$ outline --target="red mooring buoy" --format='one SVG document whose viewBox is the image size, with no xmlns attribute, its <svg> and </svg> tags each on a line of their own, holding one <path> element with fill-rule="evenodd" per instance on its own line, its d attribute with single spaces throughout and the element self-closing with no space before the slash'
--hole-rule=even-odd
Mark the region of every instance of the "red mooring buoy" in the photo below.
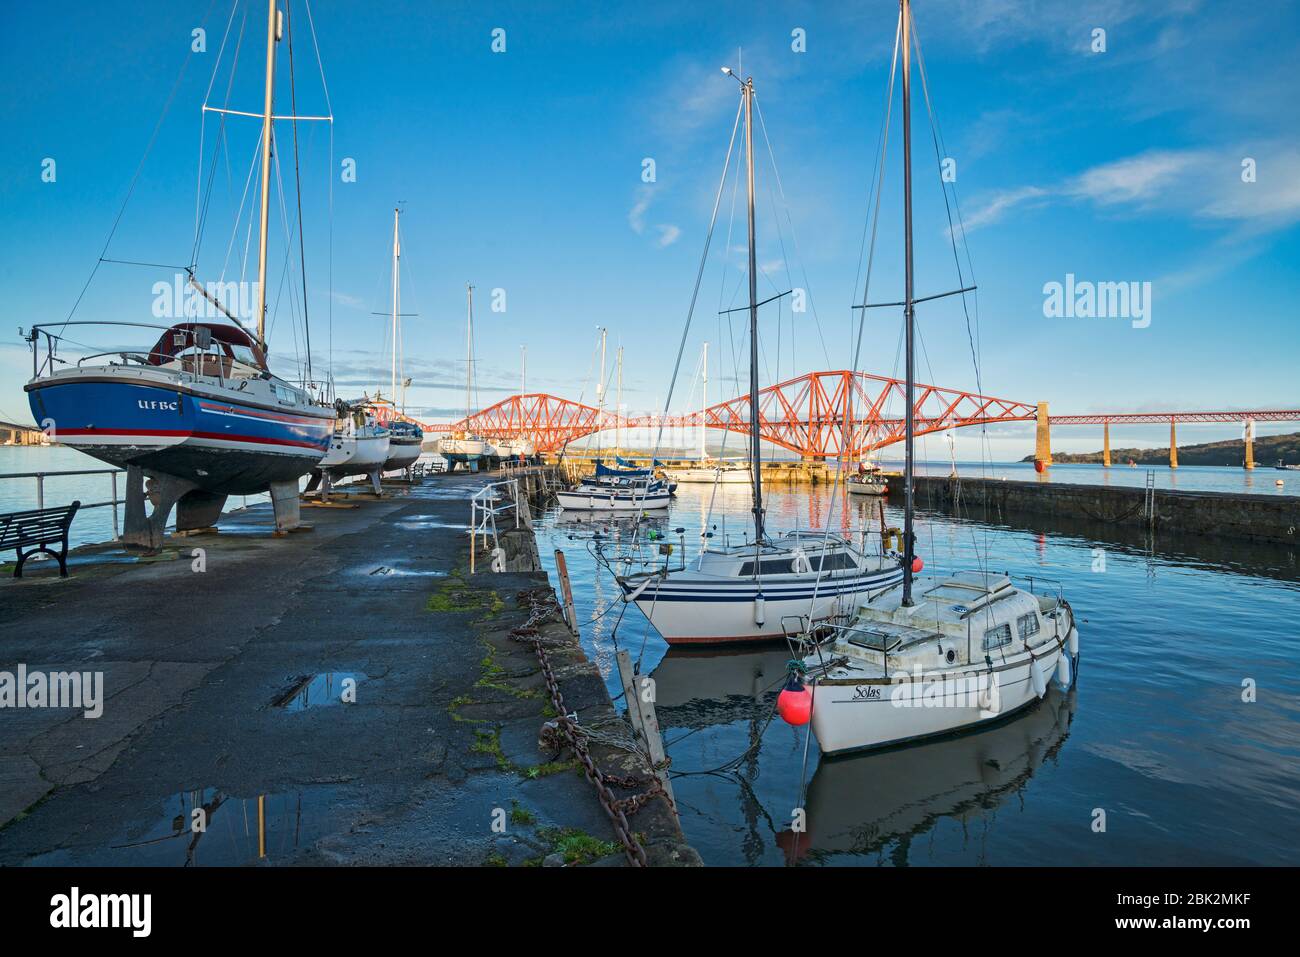
<svg viewBox="0 0 1300 957">
<path fill-rule="evenodd" d="M 812 707 L 812 693 L 796 675 L 792 674 L 785 688 L 780 692 L 777 702 L 777 710 L 782 719 L 793 726 L 802 726 L 807 724 L 810 719 Z"/>
<path fill-rule="evenodd" d="M 924 567 L 924 561 L 919 557 L 914 557 L 912 564 L 912 570 L 913 574 L 919 574 Z"/>
<path fill-rule="evenodd" d="M 1034 464 L 1035 471 L 1040 474 L 1044 472 L 1045 468 L 1044 462 L 1040 460 L 1036 460 Z"/>
</svg>

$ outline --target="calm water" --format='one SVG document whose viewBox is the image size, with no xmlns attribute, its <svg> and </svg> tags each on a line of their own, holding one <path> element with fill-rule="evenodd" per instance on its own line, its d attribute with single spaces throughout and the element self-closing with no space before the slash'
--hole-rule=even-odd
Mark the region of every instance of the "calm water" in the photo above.
<svg viewBox="0 0 1300 957">
<path fill-rule="evenodd" d="M 1297 864 L 1300 817 L 1300 568 L 1295 550 L 1207 540 L 1169 541 L 1054 519 L 1041 529 L 993 528 L 937 514 L 919 515 L 918 549 L 930 570 L 978 567 L 977 551 L 996 569 L 1059 580 L 1082 621 L 1080 679 L 1068 697 L 1053 690 L 1042 704 L 1000 726 L 969 735 L 867 756 L 821 761 L 814 738 L 806 748 L 808 831 L 797 843 L 788 826 L 804 780 L 805 731 L 769 720 L 787 656 L 783 645 L 740 652 L 670 651 L 634 607 L 622 616 L 609 572 L 600 572 L 589 552 L 593 535 L 635 535 L 635 526 L 605 521 L 575 525 L 573 516 L 551 512 L 539 526 L 539 547 L 550 571 L 553 548 L 564 548 L 572 574 L 585 645 L 617 694 L 614 649 L 625 646 L 656 679 L 658 712 L 675 772 L 709 772 L 745 755 L 734 770 L 677 776 L 673 781 L 687 836 L 711 864 Z M 831 514 L 829 488 L 769 489 L 769 527 L 821 526 Z M 685 528 L 690 555 L 707 518 L 712 487 L 683 485 L 668 517 L 651 523 L 676 541 L 675 527 Z M 743 487 L 719 489 L 711 521 L 736 535 L 747 526 L 750 491 Z M 1180 487 L 1242 488 L 1242 470 L 1185 468 L 1170 478 Z M 867 503 L 840 500 L 831 523 L 842 530 L 872 521 Z M 1100 467 L 1068 466 L 1052 469 L 1058 481 L 1099 472 Z M 1254 704 L 1241 700 L 1247 678 L 1258 687 Z M 1272 487 L 1272 470 L 1259 470 L 1253 484 Z M 1105 812 L 1105 832 L 1094 833 L 1095 808 Z M 1113 480 L 1140 470 L 1111 469 Z M 890 524 L 901 524 L 901 514 L 890 508 Z M 1030 469 L 1004 466 L 1009 475 Z"/>
<path fill-rule="evenodd" d="M 1 476 L 13 473 L 101 470 L 109 466 L 69 447 L 0 447 L 0 513 L 37 507 L 36 483 L 34 479 L 5 479 Z M 1157 487 L 1190 490 L 1235 491 L 1270 494 L 1300 495 L 1300 472 L 1284 472 L 1262 467 L 1253 473 L 1230 467 L 1185 467 L 1179 470 L 1155 469 Z M 1087 465 L 1057 465 L 1040 477 L 1029 463 L 1000 464 L 958 463 L 960 473 L 974 477 L 1005 477 L 1011 479 L 1143 486 L 1146 474 L 1145 468 L 1117 467 L 1110 469 Z M 78 499 L 85 504 L 112 499 L 111 476 L 103 475 L 50 477 L 45 480 L 46 505 L 66 504 Z M 108 507 L 83 509 L 75 519 L 71 537 L 73 545 L 112 539 L 112 510 Z M 918 463 L 918 473 L 948 475 L 950 464 Z M 231 497 L 227 507 L 234 508 L 267 500 L 265 496 Z M 124 492 L 124 476 L 118 476 L 118 500 Z M 901 468 L 901 464 L 886 459 L 885 468 Z M 120 504 L 117 509 L 120 528 L 123 510 Z M 1285 483 L 1280 489 L 1274 483 L 1280 477 Z"/>
</svg>

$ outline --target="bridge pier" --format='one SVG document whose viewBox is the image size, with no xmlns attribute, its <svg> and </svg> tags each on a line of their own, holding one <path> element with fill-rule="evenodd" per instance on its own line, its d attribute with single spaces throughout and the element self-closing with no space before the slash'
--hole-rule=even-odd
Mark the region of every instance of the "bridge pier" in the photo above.
<svg viewBox="0 0 1300 957">
<path fill-rule="evenodd" d="M 1110 437 L 1109 435 L 1109 421 L 1103 422 L 1104 432 L 1103 459 L 1103 466 L 1108 469 L 1111 465 Z"/>
<path fill-rule="evenodd" d="M 1043 468 L 1051 466 L 1050 424 L 1047 402 L 1039 402 L 1037 406 L 1036 429 L 1035 464 Z"/>
<path fill-rule="evenodd" d="M 1170 448 L 1169 453 L 1171 469 L 1178 469 L 1176 436 L 1176 420 L 1171 417 L 1170 426 Z"/>
</svg>

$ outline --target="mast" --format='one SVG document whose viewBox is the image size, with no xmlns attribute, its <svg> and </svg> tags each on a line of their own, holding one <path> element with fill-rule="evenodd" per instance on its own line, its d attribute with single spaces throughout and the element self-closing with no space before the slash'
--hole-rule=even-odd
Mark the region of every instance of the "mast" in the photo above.
<svg viewBox="0 0 1300 957">
<path fill-rule="evenodd" d="M 750 390 L 751 456 L 753 483 L 753 509 L 756 544 L 764 540 L 760 444 L 758 371 L 758 322 L 755 225 L 755 189 L 753 143 L 753 117 L 752 113 L 754 90 L 752 76 L 742 84 L 745 105 L 746 127 L 745 131 L 747 171 L 748 218 L 749 311 L 750 315 Z"/>
<path fill-rule="evenodd" d="M 623 348 L 620 343 L 616 354 L 617 376 L 616 407 L 616 414 L 620 416 L 616 423 L 616 429 L 617 443 L 621 454 L 624 452 L 623 443 L 624 435 L 621 417 L 622 413 L 623 371 Z"/>
<path fill-rule="evenodd" d="M 909 607 L 913 605 L 912 594 L 914 545 L 913 541 L 914 481 L 914 315 L 911 154 L 910 67 L 910 0 L 900 0 L 902 24 L 902 104 L 904 183 L 905 295 L 906 379 L 905 383 L 906 423 L 904 482 L 905 490 L 905 520 L 904 525 L 902 606 Z"/>
<path fill-rule="evenodd" d="M 466 419 L 468 420 L 472 413 L 472 376 L 473 354 L 472 307 L 472 291 L 474 287 L 467 282 L 466 286 L 467 292 L 467 368 L 466 391 Z"/>
<path fill-rule="evenodd" d="M 706 411 L 708 406 L 707 399 L 707 393 L 708 377 L 707 373 L 708 359 L 708 344 L 706 340 L 703 344 L 702 365 L 702 407 L 700 423 L 700 454 L 702 460 L 707 460 L 706 432 L 705 425 Z"/>
<path fill-rule="evenodd" d="M 390 397 L 396 402 L 398 330 L 398 320 L 400 299 L 399 282 L 399 267 L 400 251 L 398 227 L 398 218 L 401 210 L 395 207 L 394 212 L 393 243 L 392 305 L 392 351 L 390 389 Z"/>
<path fill-rule="evenodd" d="M 272 150 L 275 45 L 279 38 L 279 14 L 275 0 L 268 0 L 268 16 L 264 107 L 261 149 L 261 178 L 258 276 L 256 317 L 258 342 L 265 355 L 266 349 L 265 329 L 267 261 L 268 243 L 270 170 Z"/>
</svg>

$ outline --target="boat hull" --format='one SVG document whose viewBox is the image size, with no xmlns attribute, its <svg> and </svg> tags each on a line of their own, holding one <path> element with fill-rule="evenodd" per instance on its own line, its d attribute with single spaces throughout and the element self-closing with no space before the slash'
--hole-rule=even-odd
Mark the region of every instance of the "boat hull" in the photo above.
<svg viewBox="0 0 1300 957">
<path fill-rule="evenodd" d="M 270 484 L 296 480 L 316 466 L 325 454 L 333 428 L 333 410 L 317 415 L 271 409 L 237 400 L 216 389 L 202 392 L 178 383 L 138 381 L 123 382 L 106 375 L 101 379 L 36 380 L 26 385 L 32 414 L 39 423 L 51 422 L 57 441 L 116 467 L 136 466 L 149 473 L 182 478 L 213 494 L 251 494 L 264 491 Z"/>
<path fill-rule="evenodd" d="M 321 468 L 329 473 L 332 478 L 338 478 L 355 475 L 369 475 L 382 469 L 389 453 L 389 437 L 386 433 L 381 435 L 363 436 L 346 436 L 341 439 L 342 446 L 340 460 L 333 460 L 328 455 L 321 464 Z"/>
<path fill-rule="evenodd" d="M 401 439 L 391 438 L 387 456 L 383 464 L 384 471 L 393 471 L 405 469 L 414 464 L 422 452 L 420 440 Z"/>
<path fill-rule="evenodd" d="M 820 620 L 851 610 L 873 593 L 901 581 L 902 571 L 894 568 L 856 575 L 816 580 L 815 573 L 805 578 L 720 580 L 711 582 L 703 576 L 691 580 L 678 576 L 651 581 L 635 598 L 630 598 L 646 579 L 634 577 L 618 578 L 625 598 L 633 601 L 670 646 L 732 644 L 780 639 L 800 633 L 809 619 Z M 756 599 L 763 597 L 761 622 Z"/>
<path fill-rule="evenodd" d="M 662 509 L 668 507 L 671 497 L 670 492 L 665 488 L 641 494 L 626 492 L 618 492 L 594 486 L 581 486 L 576 489 L 558 492 L 556 496 L 558 504 L 567 510 L 633 512 Z"/>
<path fill-rule="evenodd" d="M 671 470 L 668 474 L 673 481 L 684 484 L 705 484 L 748 485 L 752 483 L 751 472 L 747 469 L 688 468 Z"/>
<path fill-rule="evenodd" d="M 989 670 L 969 667 L 920 675 L 899 674 L 897 682 L 881 679 L 860 682 L 842 681 L 815 684 L 811 724 L 823 754 L 834 755 L 866 751 L 971 729 L 1001 721 L 1039 699 L 1030 668 L 1041 669 L 1044 687 L 1050 682 L 1064 651 L 1064 642 L 1055 640 L 1029 654 L 1021 653 L 993 670 L 992 679 L 996 684 L 996 697 L 988 697 Z"/>
</svg>

